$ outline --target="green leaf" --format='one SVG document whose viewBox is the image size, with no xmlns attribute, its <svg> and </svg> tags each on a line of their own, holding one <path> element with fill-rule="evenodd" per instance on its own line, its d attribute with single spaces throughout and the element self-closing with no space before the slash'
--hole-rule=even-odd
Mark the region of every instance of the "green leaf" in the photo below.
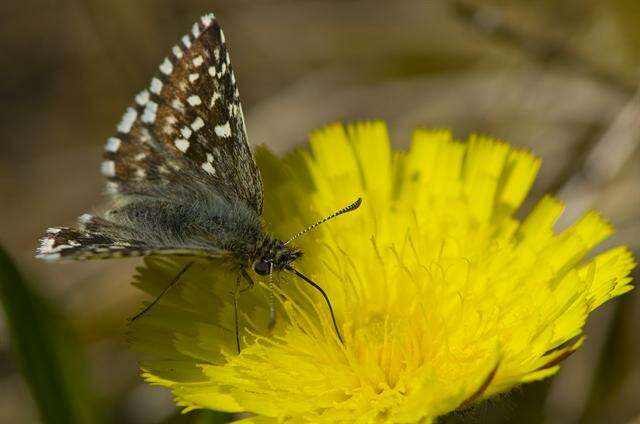
<svg viewBox="0 0 640 424">
<path fill-rule="evenodd" d="M 29 387 L 35 402 L 39 408 L 43 423 L 97 423 L 101 421 L 96 414 L 94 399 L 88 388 L 84 373 L 84 359 L 70 326 L 53 305 L 33 290 L 23 278 L 8 255 L 0 247 L 0 298 L 4 311 L 12 348 L 17 365 Z"/>
</svg>

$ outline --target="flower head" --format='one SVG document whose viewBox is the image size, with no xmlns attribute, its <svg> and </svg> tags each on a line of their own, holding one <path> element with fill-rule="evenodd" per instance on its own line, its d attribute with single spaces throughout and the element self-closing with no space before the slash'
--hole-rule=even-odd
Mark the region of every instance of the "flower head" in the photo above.
<svg viewBox="0 0 640 424">
<path fill-rule="evenodd" d="M 281 160 L 261 149 L 257 156 L 265 184 L 265 227 L 283 240 L 333 210 L 362 196 L 362 208 L 322 226 L 295 241 L 305 254 L 296 265 L 325 289 L 334 307 L 344 343 L 337 338 L 325 303 L 318 293 L 286 272 L 276 277 L 272 285 L 265 281 L 241 295 L 239 305 L 242 352 L 238 354 L 235 347 L 233 291 L 238 273 L 221 262 L 205 261 L 196 263 L 153 309 L 133 325 L 133 344 L 144 356 L 141 366 L 147 382 L 170 387 L 180 406 L 257 414 L 253 419 L 304 422 L 428 422 L 436 417 L 527 382 L 545 378 L 559 371 L 559 363 L 583 343 L 582 331 L 587 315 L 602 303 L 631 289 L 629 274 L 635 263 L 627 248 L 619 247 L 586 259 L 588 253 L 613 230 L 596 212 L 588 212 L 570 227 L 558 233 L 553 228 L 564 205 L 547 195 L 523 221 L 513 217 L 534 181 L 540 162 L 536 157 L 498 141 L 474 136 L 463 142 L 454 140 L 448 131 L 416 130 L 409 152 L 392 150 L 383 122 L 330 126 L 311 134 L 309 150 L 297 150 Z M 154 296 L 180 271 L 184 259 L 146 259 L 136 284 Z M 269 298 L 274 295 L 278 306 L 275 328 L 269 326 Z"/>
</svg>

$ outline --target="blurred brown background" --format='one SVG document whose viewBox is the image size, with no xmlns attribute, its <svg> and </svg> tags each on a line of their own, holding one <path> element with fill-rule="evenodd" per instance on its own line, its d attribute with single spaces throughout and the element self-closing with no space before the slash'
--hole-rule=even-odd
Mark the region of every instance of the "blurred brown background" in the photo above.
<svg viewBox="0 0 640 424">
<path fill-rule="evenodd" d="M 590 206 L 599 209 L 619 230 L 605 245 L 629 244 L 637 256 L 640 246 L 640 99 L 637 88 L 640 59 L 640 2 L 633 0 L 531 0 L 482 2 L 353 0 L 312 1 L 188 0 L 24 0 L 2 2 L 0 9 L 0 241 L 47 299 L 57 305 L 73 324 L 88 358 L 90 382 L 109 423 L 204 422 L 201 414 L 179 417 L 168 393 L 141 383 L 133 354 L 127 349 L 125 318 L 136 312 L 142 296 L 128 284 L 137 260 L 49 265 L 32 259 L 36 240 L 47 226 L 74 223 L 75 217 L 99 204 L 102 185 L 99 169 L 102 146 L 134 94 L 146 85 L 162 58 L 199 15 L 213 10 L 225 30 L 246 113 L 249 136 L 254 144 L 264 143 L 280 153 L 304 141 L 308 131 L 336 120 L 387 119 L 395 144 L 406 147 L 414 126 L 450 127 L 459 138 L 475 132 L 502 138 L 544 157 L 541 173 L 523 213 L 545 192 L 554 192 L 568 204 L 565 224 Z M 625 423 L 640 418 L 640 294 L 637 290 L 601 308 L 589 321 L 587 345 L 566 362 L 557 378 L 524 387 L 501 400 L 485 403 L 469 413 L 444 418 L 443 422 L 474 422 Z M 0 422 L 38 422 L 38 414 L 12 357 L 5 325 L 0 322 Z"/>
</svg>

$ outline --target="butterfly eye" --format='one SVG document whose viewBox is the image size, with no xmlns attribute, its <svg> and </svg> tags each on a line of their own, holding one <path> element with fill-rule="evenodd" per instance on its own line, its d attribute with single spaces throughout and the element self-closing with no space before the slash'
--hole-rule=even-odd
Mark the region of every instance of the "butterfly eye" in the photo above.
<svg viewBox="0 0 640 424">
<path fill-rule="evenodd" d="M 254 270 L 258 275 L 265 276 L 270 274 L 272 270 L 272 265 L 268 262 L 263 260 L 259 260 L 255 262 L 254 261 L 253 268 Z"/>
</svg>

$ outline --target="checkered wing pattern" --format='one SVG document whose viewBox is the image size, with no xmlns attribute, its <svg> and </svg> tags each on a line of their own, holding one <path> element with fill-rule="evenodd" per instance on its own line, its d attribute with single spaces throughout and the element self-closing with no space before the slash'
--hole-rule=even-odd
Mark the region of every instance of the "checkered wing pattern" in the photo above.
<svg viewBox="0 0 640 424">
<path fill-rule="evenodd" d="M 102 172 L 108 180 L 107 192 L 117 195 L 143 194 L 161 196 L 167 192 L 190 199 L 195 191 L 225 198 L 230 201 L 240 199 L 260 215 L 262 207 L 262 186 L 260 176 L 248 144 L 243 114 L 238 91 L 223 32 L 213 15 L 207 15 L 202 17 L 171 51 L 161 64 L 149 87 L 136 96 L 134 105 L 128 108 L 117 128 L 117 132 L 106 144 Z"/>
<path fill-rule="evenodd" d="M 229 253 L 211 246 L 191 246 L 187 243 L 163 243 L 157 239 L 151 240 L 142 233 L 134 228 L 125 227 L 107 219 L 89 214 L 84 214 L 78 218 L 78 228 L 58 227 L 49 228 L 41 239 L 35 256 L 48 261 L 55 261 L 61 259 L 71 259 L 78 260 L 119 258 L 141 256 L 156 254 L 186 256 L 223 257 Z"/>
</svg>

